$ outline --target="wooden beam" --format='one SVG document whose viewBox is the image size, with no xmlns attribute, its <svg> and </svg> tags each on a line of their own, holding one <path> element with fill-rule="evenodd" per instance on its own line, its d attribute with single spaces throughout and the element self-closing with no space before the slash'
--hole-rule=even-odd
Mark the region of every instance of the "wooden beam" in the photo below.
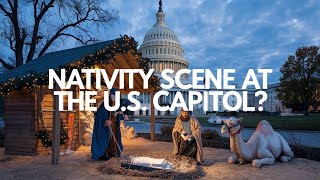
<svg viewBox="0 0 320 180">
<path fill-rule="evenodd" d="M 148 93 L 149 94 L 151 90 L 151 88 L 149 89 L 125 89 L 123 92 L 126 92 L 122 94 L 126 94 L 127 94 L 131 92 L 132 91 L 137 91 L 141 93 Z M 120 92 L 122 93 L 122 91 Z"/>
<path fill-rule="evenodd" d="M 130 57 L 129 58 L 131 61 L 134 67 L 139 67 L 139 65 L 138 61 L 134 60 L 134 54 L 131 50 L 129 53 L 126 54 Z"/>
<path fill-rule="evenodd" d="M 105 69 L 108 76 L 110 78 L 112 77 L 113 73 L 116 68 L 112 63 L 108 63 L 110 64 L 100 64 L 102 68 L 100 69 Z M 118 86 L 119 84 L 119 80 L 118 75 L 114 83 L 114 86 Z M 102 77 L 101 78 L 102 80 Z"/>
<path fill-rule="evenodd" d="M 44 129 L 44 123 L 43 116 L 44 118 L 43 111 L 43 105 L 44 95 L 45 91 L 44 93 L 44 88 L 42 87 L 40 87 L 38 93 L 37 92 L 38 98 L 37 104 L 38 110 L 37 112 L 38 116 L 38 120 L 37 131 L 40 130 L 40 122 L 41 124 L 41 129 Z"/>
<path fill-rule="evenodd" d="M 134 61 L 133 56 L 129 56 L 129 55 L 127 52 L 126 54 L 122 54 L 119 59 L 119 63 L 121 66 L 122 67 L 126 69 L 139 69 L 139 67 L 137 61 L 135 65 Z M 143 89 L 143 78 L 139 75 L 138 74 L 134 74 L 133 85 L 134 83 L 134 89 Z M 128 83 L 129 84 L 128 78 L 128 74 L 126 77 L 127 78 L 127 82 L 125 88 L 129 89 Z"/>
<path fill-rule="evenodd" d="M 119 63 L 124 60 L 123 57 L 124 56 L 118 55 L 117 54 L 116 59 L 112 60 L 110 64 L 112 64 L 113 68 L 114 66 L 113 72 L 114 70 L 115 69 L 127 69 L 121 64 Z M 129 87 L 128 74 L 125 74 L 124 77 L 124 89 L 128 88 Z M 117 82 L 120 82 L 119 76 L 117 76 L 117 78 L 119 81 Z M 120 89 L 120 84 L 118 83 L 118 85 L 119 85 L 118 89 Z"/>
<path fill-rule="evenodd" d="M 79 104 L 78 107 L 76 110 L 75 120 L 78 120 L 78 125 L 77 123 L 78 127 L 78 149 L 81 145 L 81 126 L 80 119 L 80 115 Z M 75 95 L 78 100 L 79 98 L 79 90 L 80 90 L 78 86 L 75 88 Z"/>
<path fill-rule="evenodd" d="M 154 142 L 155 142 L 155 120 L 154 105 L 153 99 L 154 95 L 154 91 L 153 89 L 150 93 L 150 100 L 151 112 L 150 127 L 151 141 Z"/>
<path fill-rule="evenodd" d="M 58 96 L 54 96 L 53 101 L 53 105 L 54 109 L 53 114 L 53 128 L 52 149 L 52 165 L 57 165 L 59 161 L 60 147 L 60 119 L 59 104 L 59 100 Z M 59 87 L 55 82 L 54 87 L 54 91 L 59 91 L 60 89 Z"/>
<path fill-rule="evenodd" d="M 139 69 L 139 66 L 138 61 L 135 60 L 133 54 L 133 52 L 131 51 L 126 54 L 125 55 L 127 61 L 125 62 L 129 65 L 127 66 L 134 67 L 135 69 Z M 139 88 L 143 88 L 143 80 L 141 76 L 138 76 L 138 78 L 135 78 L 135 83 L 137 80 L 139 84 Z"/>
<path fill-rule="evenodd" d="M 138 63 L 134 58 L 134 54 L 130 51 L 129 53 L 116 55 L 115 60 L 111 60 L 109 64 L 95 64 L 101 69 L 105 69 L 109 78 L 111 77 L 114 70 L 115 69 L 136 69 L 140 68 Z M 143 81 L 142 77 L 137 74 L 135 74 L 134 81 L 134 85 L 135 83 L 134 89 L 129 89 L 129 85 L 128 76 L 126 73 L 125 78 L 125 82 L 124 87 L 121 91 L 122 94 L 127 94 L 132 91 L 135 90 L 135 91 L 139 91 L 141 93 L 149 93 L 152 88 L 149 83 L 149 89 L 143 89 Z M 118 88 L 119 90 L 119 77 L 117 77 L 115 81 L 114 87 Z"/>
<path fill-rule="evenodd" d="M 126 64 L 127 69 L 133 69 L 131 68 L 138 69 L 139 69 L 138 64 L 134 64 L 133 61 L 134 61 L 133 57 L 130 57 L 129 54 L 125 54 L 122 56 Z M 136 74 L 135 73 L 134 82 L 134 89 L 140 88 L 143 89 L 143 79 L 140 75 Z"/>
</svg>

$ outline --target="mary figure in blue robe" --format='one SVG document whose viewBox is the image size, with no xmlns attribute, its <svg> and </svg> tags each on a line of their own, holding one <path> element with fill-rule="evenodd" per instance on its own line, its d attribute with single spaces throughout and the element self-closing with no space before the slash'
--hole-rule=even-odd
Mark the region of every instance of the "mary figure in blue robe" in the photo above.
<svg viewBox="0 0 320 180">
<path fill-rule="evenodd" d="M 123 148 L 121 138 L 120 126 L 120 122 L 123 118 L 123 113 L 116 113 L 116 117 L 109 117 L 114 115 L 113 113 L 105 109 L 103 100 L 104 94 L 103 90 L 98 93 L 97 100 L 101 99 L 97 104 L 101 103 L 100 106 L 98 104 L 98 109 L 95 114 L 95 118 L 93 130 L 92 140 L 91 153 L 92 153 L 91 158 L 94 159 L 107 160 L 111 157 L 115 156 L 119 156 Z M 110 91 L 109 103 L 112 105 L 112 100 L 114 100 L 115 91 L 118 89 L 112 88 Z M 110 130 L 111 128 L 115 137 L 114 139 Z M 109 126 L 112 128 L 107 127 Z"/>
</svg>

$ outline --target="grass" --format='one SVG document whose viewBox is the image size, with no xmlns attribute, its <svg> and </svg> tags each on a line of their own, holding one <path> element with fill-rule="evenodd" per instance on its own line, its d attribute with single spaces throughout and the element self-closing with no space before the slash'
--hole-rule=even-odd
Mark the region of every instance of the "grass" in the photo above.
<svg viewBox="0 0 320 180">
<path fill-rule="evenodd" d="M 290 116 L 286 117 L 276 116 L 254 116 L 245 115 L 241 116 L 238 116 L 243 118 L 242 125 L 246 128 L 256 128 L 258 124 L 261 120 L 266 120 L 271 124 L 274 129 L 298 130 L 299 130 L 320 131 L 320 116 L 318 115 L 302 116 Z M 208 122 L 207 121 L 208 117 L 200 117 L 198 118 L 197 118 L 203 126 L 207 126 Z"/>
<path fill-rule="evenodd" d="M 320 131 L 320 115 L 298 116 L 289 116 L 285 117 L 277 116 L 268 116 L 258 115 L 238 114 L 238 117 L 242 117 L 243 119 L 242 124 L 244 128 L 256 128 L 258 124 L 261 120 L 266 120 L 271 124 L 274 129 L 295 130 L 317 131 Z M 174 125 L 175 120 L 175 116 L 174 118 L 162 119 L 157 119 L 156 117 L 156 123 L 166 124 L 170 124 Z M 196 117 L 199 121 L 202 126 L 209 126 L 208 122 L 206 121 L 210 118 L 208 117 Z M 150 122 L 150 118 L 145 118 L 147 119 L 143 119 L 143 121 Z"/>
</svg>

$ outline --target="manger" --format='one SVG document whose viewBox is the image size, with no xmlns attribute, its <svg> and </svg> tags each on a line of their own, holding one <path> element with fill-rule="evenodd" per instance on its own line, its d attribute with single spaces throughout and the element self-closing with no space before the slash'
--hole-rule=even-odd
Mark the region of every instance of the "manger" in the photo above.
<svg viewBox="0 0 320 180">
<path fill-rule="evenodd" d="M 153 178 L 172 179 L 195 179 L 201 177 L 202 175 L 201 169 L 197 167 L 196 161 L 191 158 L 183 156 L 177 157 L 163 153 L 146 153 L 140 154 L 128 153 L 125 160 L 120 160 L 116 158 L 113 158 L 109 160 L 103 165 L 98 168 L 99 171 L 106 174 L 118 174 L 130 176 L 136 176 Z"/>
</svg>

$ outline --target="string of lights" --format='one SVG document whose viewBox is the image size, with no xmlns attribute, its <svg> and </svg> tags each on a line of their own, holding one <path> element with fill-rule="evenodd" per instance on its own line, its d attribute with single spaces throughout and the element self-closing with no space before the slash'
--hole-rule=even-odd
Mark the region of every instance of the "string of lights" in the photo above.
<svg viewBox="0 0 320 180">
<path fill-rule="evenodd" d="M 73 69 L 77 69 L 80 71 L 85 68 L 93 68 L 97 64 L 109 64 L 111 61 L 116 59 L 115 57 L 119 54 L 123 54 L 127 53 L 131 51 L 134 56 L 134 58 L 138 63 L 140 68 L 147 72 L 148 72 L 149 68 L 149 63 L 150 59 L 146 58 L 142 58 L 141 54 L 137 50 L 138 43 L 134 39 L 133 37 L 129 37 L 128 35 L 125 35 L 120 38 L 114 40 L 111 44 L 104 48 L 92 54 L 85 56 L 78 60 L 73 62 L 68 63 L 64 65 L 60 65 L 56 70 L 57 74 L 60 73 L 61 68 L 66 70 L 66 76 L 69 77 Z M 49 76 L 48 72 L 46 73 L 29 72 L 21 77 L 10 78 L 7 82 L 0 84 L 0 95 L 9 95 L 12 91 L 25 89 L 30 93 L 35 92 L 41 87 L 47 86 L 49 82 Z M 152 88 L 156 91 L 160 90 L 159 80 L 157 76 L 150 76 L 149 82 Z M 85 78 L 82 80 L 85 81 Z"/>
<path fill-rule="evenodd" d="M 46 129 L 42 129 L 44 130 L 39 130 L 35 135 L 35 137 L 40 139 L 43 146 L 46 148 L 50 146 L 52 146 L 52 139 L 50 139 L 51 133 Z M 65 144 L 67 142 L 68 136 L 68 132 L 65 127 L 63 123 L 63 121 L 61 118 L 60 123 L 60 144 Z"/>
</svg>

